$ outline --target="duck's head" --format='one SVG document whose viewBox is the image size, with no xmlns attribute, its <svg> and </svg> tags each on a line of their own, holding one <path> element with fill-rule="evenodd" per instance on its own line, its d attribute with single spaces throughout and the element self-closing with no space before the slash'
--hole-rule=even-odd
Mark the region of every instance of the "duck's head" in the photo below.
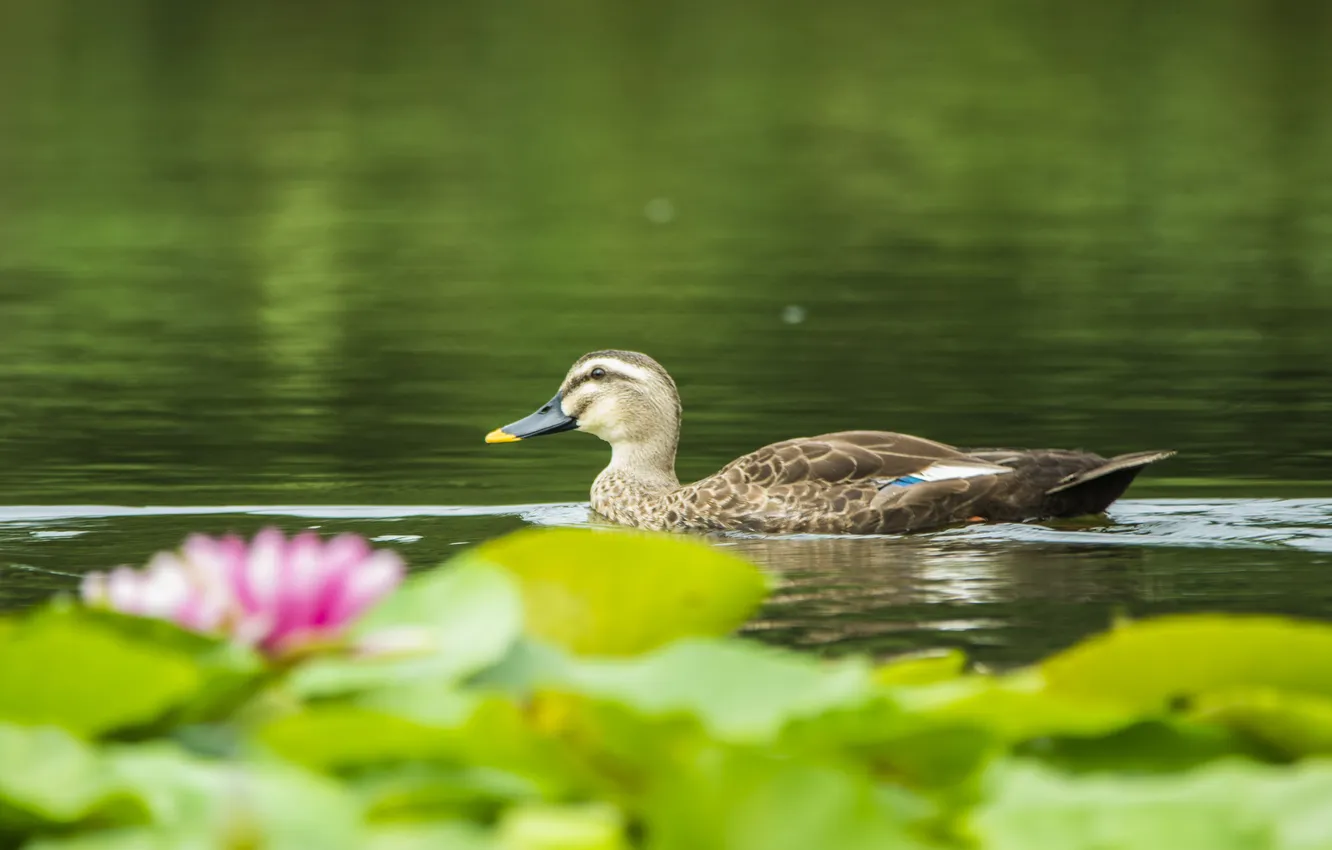
<svg viewBox="0 0 1332 850">
<path fill-rule="evenodd" d="M 584 355 L 570 369 L 556 395 L 533 414 L 488 433 L 487 443 L 509 442 L 576 429 L 591 433 L 616 446 L 669 444 L 672 457 L 680 423 L 680 403 L 674 381 L 660 364 L 642 353 L 605 349 Z"/>
</svg>

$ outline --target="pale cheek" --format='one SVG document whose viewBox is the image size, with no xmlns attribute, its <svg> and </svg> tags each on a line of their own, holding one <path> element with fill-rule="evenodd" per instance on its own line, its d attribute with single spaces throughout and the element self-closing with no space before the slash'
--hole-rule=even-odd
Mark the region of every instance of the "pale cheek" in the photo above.
<svg viewBox="0 0 1332 850">
<path fill-rule="evenodd" d="M 609 441 L 613 439 L 612 428 L 596 411 L 590 411 L 578 419 L 578 429 Z"/>
<path fill-rule="evenodd" d="M 625 438 L 623 425 L 604 413 L 601 405 L 593 405 L 593 407 L 578 418 L 579 430 L 595 435 L 609 442 L 615 442 Z"/>
</svg>

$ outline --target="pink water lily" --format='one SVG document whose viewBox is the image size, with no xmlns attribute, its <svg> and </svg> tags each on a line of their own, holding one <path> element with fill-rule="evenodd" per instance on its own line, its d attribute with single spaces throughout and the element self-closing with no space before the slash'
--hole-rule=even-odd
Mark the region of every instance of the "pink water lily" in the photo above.
<svg viewBox="0 0 1332 850">
<path fill-rule="evenodd" d="M 324 542 L 314 532 L 304 532 L 288 540 L 275 528 L 263 529 L 248 544 L 236 535 L 216 538 L 192 534 L 178 551 L 158 553 L 141 571 L 122 566 L 107 573 L 89 573 L 82 581 L 81 592 L 85 603 L 133 615 L 169 620 L 191 631 L 224 634 L 275 655 L 338 637 L 353 621 L 400 584 L 405 571 L 402 559 L 390 550 L 373 550 L 359 535 L 343 534 Z"/>
</svg>

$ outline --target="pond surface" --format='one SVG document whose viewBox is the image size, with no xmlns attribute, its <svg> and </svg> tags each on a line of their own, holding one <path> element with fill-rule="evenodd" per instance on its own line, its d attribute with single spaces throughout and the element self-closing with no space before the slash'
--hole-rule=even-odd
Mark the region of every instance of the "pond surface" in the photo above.
<svg viewBox="0 0 1332 850">
<path fill-rule="evenodd" d="M 1158 8 L 1127 0 L 1067 12 L 1037 3 L 870 3 L 624 3 L 326 2 L 315 16 L 299 4 L 133 0 L 103 7 L 21 0 L 0 7 L 0 606 L 21 606 L 74 583 L 79 571 L 141 560 L 192 531 L 316 526 L 382 536 L 423 569 L 464 546 L 531 523 L 577 523 L 606 448 L 577 433 L 511 446 L 484 446 L 483 434 L 548 400 L 572 359 L 603 346 L 646 350 L 673 371 L 685 401 L 680 477 L 694 479 L 771 440 L 854 427 L 905 431 L 957 444 L 1082 447 L 1107 453 L 1174 447 L 1181 455 L 1147 470 L 1104 526 L 978 526 L 895 539 L 719 539 L 783 576 L 782 592 L 751 629 L 760 638 L 832 652 L 960 644 L 997 663 L 1034 658 L 1124 614 L 1216 609 L 1332 616 L 1332 342 L 1332 6 L 1294 2 L 1187 0 Z"/>
<path fill-rule="evenodd" d="M 765 565 L 778 577 L 778 591 L 748 631 L 757 638 L 831 654 L 860 650 L 883 656 L 914 649 L 957 646 L 984 662 L 1006 664 L 1029 661 L 1108 625 L 1115 616 L 1215 610 L 1280 612 L 1320 618 L 1332 614 L 1332 499 L 1166 499 L 1121 501 L 1108 519 L 1044 525 L 974 525 L 935 532 L 892 537 L 718 536 L 711 541 Z M 73 585 L 84 566 L 141 560 L 154 546 L 170 547 L 192 529 L 252 531 L 264 525 L 358 532 L 402 551 L 415 565 L 431 565 L 482 539 L 530 525 L 588 525 L 586 503 L 500 507 L 424 506 L 241 506 L 155 508 L 37 507 L 0 509 L 0 551 L 23 556 L 24 562 L 0 566 L 0 605 L 22 605 Z"/>
</svg>

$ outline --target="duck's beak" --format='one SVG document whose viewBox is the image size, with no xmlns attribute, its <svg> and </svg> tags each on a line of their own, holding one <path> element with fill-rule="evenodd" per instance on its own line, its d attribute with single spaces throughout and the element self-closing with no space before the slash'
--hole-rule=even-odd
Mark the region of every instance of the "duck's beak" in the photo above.
<svg viewBox="0 0 1332 850">
<path fill-rule="evenodd" d="M 565 414 L 562 407 L 562 393 L 557 393 L 551 400 L 534 413 L 524 418 L 495 430 L 486 435 L 486 443 L 496 443 L 513 442 L 527 438 L 570 430 L 578 427 L 577 420 Z"/>
</svg>

